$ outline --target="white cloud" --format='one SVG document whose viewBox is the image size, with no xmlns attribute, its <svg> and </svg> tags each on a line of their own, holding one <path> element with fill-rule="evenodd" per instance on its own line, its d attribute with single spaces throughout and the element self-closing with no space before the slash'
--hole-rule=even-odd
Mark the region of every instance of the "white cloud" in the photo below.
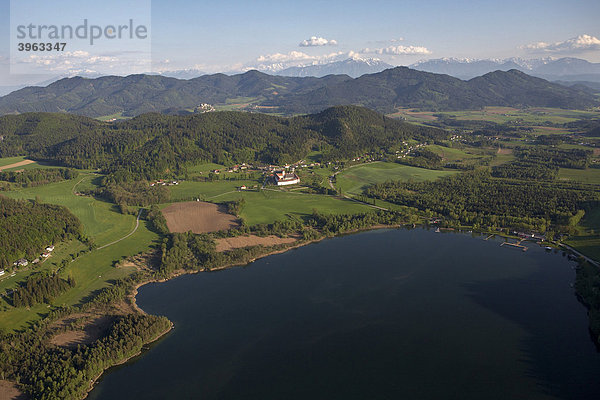
<svg viewBox="0 0 600 400">
<path fill-rule="evenodd" d="M 390 55 L 422 55 L 431 54 L 431 51 L 425 47 L 419 46 L 405 46 L 400 45 L 396 46 L 390 46 L 382 48 L 365 48 L 359 51 L 360 54 L 367 54 Z"/>
<path fill-rule="evenodd" d="M 573 53 L 596 50 L 600 50 L 600 39 L 590 35 L 585 34 L 563 41 L 551 43 L 541 42 L 534 43 L 527 45 L 521 46 L 521 49 L 531 52 L 565 53 Z"/>
<path fill-rule="evenodd" d="M 336 40 L 330 39 L 329 40 L 322 37 L 312 36 L 310 39 L 304 40 L 298 44 L 300 47 L 304 47 L 325 46 L 335 46 L 338 44 Z"/>
<path fill-rule="evenodd" d="M 308 60 L 315 58 L 314 57 L 302 52 L 296 51 L 292 51 L 286 54 L 281 53 L 277 53 L 266 55 L 262 55 L 258 57 L 256 61 L 260 63 L 264 63 L 283 62 L 297 61 Z"/>
<path fill-rule="evenodd" d="M 32 70 L 37 67 L 46 73 L 70 75 L 83 74 L 96 74 L 113 72 L 120 74 L 127 74 L 131 73 L 144 72 L 143 68 L 148 65 L 150 59 L 139 55 L 136 57 L 117 57 L 106 55 L 91 54 L 86 51 L 66 51 L 61 53 L 51 54 L 32 54 L 17 61 L 15 65 L 23 64 L 31 66 Z"/>
<path fill-rule="evenodd" d="M 318 55 L 311 55 L 298 51 L 291 51 L 288 53 L 276 53 L 260 56 L 254 61 L 245 65 L 242 70 L 256 69 L 264 71 L 274 72 L 293 66 L 303 66 L 320 64 L 343 59 L 350 57 L 350 53 L 341 52 L 334 52 Z"/>
</svg>

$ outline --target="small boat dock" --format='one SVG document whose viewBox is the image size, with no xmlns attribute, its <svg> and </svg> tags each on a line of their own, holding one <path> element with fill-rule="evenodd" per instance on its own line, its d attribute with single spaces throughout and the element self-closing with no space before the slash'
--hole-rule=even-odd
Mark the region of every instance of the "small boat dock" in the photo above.
<svg viewBox="0 0 600 400">
<path fill-rule="evenodd" d="M 505 246 L 503 245 L 519 248 L 523 250 L 521 251 L 527 251 L 528 249 L 528 247 L 521 245 L 521 244 L 523 240 L 520 240 L 516 243 L 511 243 L 506 241 L 501 243 L 500 246 Z"/>
</svg>

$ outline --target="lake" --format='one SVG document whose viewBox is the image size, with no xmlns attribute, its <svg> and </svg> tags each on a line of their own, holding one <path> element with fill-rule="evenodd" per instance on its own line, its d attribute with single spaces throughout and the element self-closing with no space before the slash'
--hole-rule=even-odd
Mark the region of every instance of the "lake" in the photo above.
<svg viewBox="0 0 600 400">
<path fill-rule="evenodd" d="M 176 328 L 138 358 L 108 371 L 88 397 L 94 399 L 445 399 L 600 399 L 600 356 L 590 338 L 585 307 L 576 300 L 573 288 L 575 262 L 531 243 L 527 252 L 501 245 L 501 240 L 415 229 L 411 230 L 379 230 L 330 239 L 256 261 L 247 266 L 209 273 L 200 273 L 142 287 L 137 297 L 138 305 L 148 313 L 168 316 Z"/>
</svg>

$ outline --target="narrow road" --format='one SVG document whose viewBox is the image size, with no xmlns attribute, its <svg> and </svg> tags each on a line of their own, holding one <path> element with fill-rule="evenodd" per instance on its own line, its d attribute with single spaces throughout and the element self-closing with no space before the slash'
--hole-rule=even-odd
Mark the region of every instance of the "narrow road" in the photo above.
<svg viewBox="0 0 600 400">
<path fill-rule="evenodd" d="M 142 210 L 142 208 L 140 208 L 136 219 L 136 223 L 135 227 L 130 233 L 123 237 L 117 240 L 105 245 L 98 247 L 97 250 L 100 250 L 110 246 L 128 238 L 136 232 L 139 226 L 139 222 Z"/>
<path fill-rule="evenodd" d="M 74 194 L 75 196 L 76 192 L 75 189 L 77 185 L 81 183 L 85 178 L 85 176 L 83 177 L 76 183 L 74 185 L 72 188 L 72 194 Z"/>
<path fill-rule="evenodd" d="M 563 247 L 571 251 L 577 255 L 584 258 L 587 261 L 593 265 L 597 267 L 600 267 L 600 264 L 596 261 L 586 256 L 580 252 L 576 250 L 570 246 L 567 245 L 562 243 L 559 243 L 559 247 Z"/>
</svg>

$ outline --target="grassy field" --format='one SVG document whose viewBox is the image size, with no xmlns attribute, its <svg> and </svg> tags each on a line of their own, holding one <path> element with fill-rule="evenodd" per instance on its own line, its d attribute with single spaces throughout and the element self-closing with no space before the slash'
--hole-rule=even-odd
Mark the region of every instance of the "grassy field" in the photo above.
<svg viewBox="0 0 600 400">
<path fill-rule="evenodd" d="M 16 157 L 12 157 L 0 158 L 0 167 L 20 162 L 25 160 L 27 158 L 24 156 L 20 156 Z"/>
<path fill-rule="evenodd" d="M 546 123 L 557 123 L 561 124 L 576 121 L 584 118 L 597 117 L 600 115 L 599 111 L 572 110 L 568 110 L 552 108 L 539 108 L 519 109 L 508 107 L 486 107 L 482 110 L 475 110 L 444 112 L 420 112 L 409 109 L 399 109 L 389 116 L 396 117 L 401 117 L 410 122 L 420 122 L 435 121 L 439 119 L 438 116 L 443 116 L 459 120 L 488 121 L 500 124 L 515 122 L 522 124 L 533 125 L 542 125 Z"/>
<path fill-rule="evenodd" d="M 225 194 L 219 197 L 219 201 L 229 201 L 244 198 L 246 203 L 242 211 L 242 217 L 247 224 L 252 225 L 260 223 L 271 223 L 277 220 L 283 220 L 287 218 L 301 218 L 312 213 L 314 209 L 323 213 L 338 214 L 368 212 L 373 209 L 354 201 L 330 196 L 303 193 L 296 191 L 281 191 L 277 189 L 266 189 L 259 191 L 244 191 Z"/>
<path fill-rule="evenodd" d="M 561 180 L 567 180 L 580 182 L 584 183 L 600 185 L 600 169 L 596 168 L 580 169 L 574 169 L 560 168 L 558 178 Z"/>
<path fill-rule="evenodd" d="M 452 171 L 445 171 L 431 170 L 394 163 L 377 162 L 375 163 L 360 165 L 347 169 L 336 176 L 336 186 L 342 190 L 342 192 L 350 194 L 360 194 L 369 184 L 384 182 L 390 180 L 407 180 L 412 179 L 418 181 L 431 180 L 456 173 Z"/>
<path fill-rule="evenodd" d="M 74 190 L 86 187 L 94 187 L 94 181 L 100 177 L 87 172 L 72 180 L 42 186 L 2 193 L 6 196 L 19 199 L 39 199 L 45 202 L 63 205 L 70 209 L 83 223 L 85 233 L 99 246 L 106 245 L 123 237 L 133 231 L 136 225 L 136 216 L 119 214 L 114 205 L 88 197 L 74 195 Z M 84 254 L 68 264 L 61 274 L 75 278 L 76 286 L 54 301 L 55 305 L 70 305 L 79 303 L 94 292 L 109 285 L 111 281 L 127 275 L 133 271 L 129 268 L 115 268 L 114 263 L 124 257 L 128 257 L 147 250 L 159 237 L 147 228 L 145 221 L 141 221 L 134 234 L 119 242 L 102 249 L 97 249 Z M 50 259 L 33 269 L 18 272 L 15 276 L 0 282 L 0 293 L 15 286 L 33 272 L 41 270 L 55 270 L 63 259 L 71 259 L 73 255 L 84 249 L 83 243 L 76 241 L 59 245 Z M 47 305 L 34 307 L 32 310 L 11 308 L 4 298 L 0 301 L 0 326 L 6 329 L 18 329 L 43 316 L 49 309 Z"/>
<path fill-rule="evenodd" d="M 587 256 L 595 260 L 600 261 L 600 208 L 599 206 L 585 215 L 580 225 L 579 233 L 570 238 L 565 242 Z"/>
<path fill-rule="evenodd" d="M 21 189 L 4 193 L 8 197 L 19 199 L 39 199 L 44 202 L 62 205 L 66 207 L 81 220 L 85 228 L 85 234 L 93 239 L 100 246 L 126 234 L 132 229 L 135 223 L 135 216 L 129 215 L 123 215 L 117 212 L 116 208 L 113 204 L 84 196 L 75 196 L 74 191 L 85 187 L 89 188 L 94 186 L 93 181 L 98 176 L 91 174 L 80 174 L 77 178 L 70 180 L 37 187 Z"/>
<path fill-rule="evenodd" d="M 491 150 L 489 150 L 478 148 L 462 148 L 464 149 L 453 148 L 437 145 L 430 145 L 425 147 L 426 149 L 430 150 L 435 153 L 442 157 L 444 161 L 459 161 L 482 158 L 483 156 L 490 155 Z"/>
<path fill-rule="evenodd" d="M 242 214 L 243 219 L 250 225 L 261 223 L 270 223 L 290 217 L 301 217 L 312 213 L 314 208 L 326 213 L 341 213 L 364 212 L 370 210 L 371 208 L 352 201 L 329 196 L 303 193 L 296 187 L 289 188 L 282 190 L 271 185 L 262 190 L 258 190 L 263 185 L 257 181 L 245 180 L 243 181 L 227 181 L 201 182 L 185 181 L 176 186 L 171 187 L 171 197 L 173 201 L 179 201 L 197 198 L 213 202 L 225 202 L 245 198 L 245 204 Z M 248 190 L 237 190 L 242 185 L 252 188 L 256 185 L 258 189 Z"/>
<path fill-rule="evenodd" d="M 225 168 L 225 166 L 219 164 L 211 163 L 204 163 L 202 164 L 193 165 L 185 167 L 189 175 L 196 175 L 201 173 L 203 174 L 208 173 L 213 170 L 220 170 Z"/>
<path fill-rule="evenodd" d="M 98 120 L 103 121 L 108 121 L 114 119 L 118 120 L 131 119 L 132 117 L 125 116 L 124 117 L 122 112 L 118 112 L 120 113 L 116 113 L 99 117 L 95 118 Z"/>
<path fill-rule="evenodd" d="M 217 202 L 221 201 L 221 196 L 228 193 L 234 192 L 238 192 L 238 188 L 243 185 L 250 187 L 261 184 L 257 181 L 247 180 L 240 181 L 236 180 L 229 181 L 223 180 L 224 181 L 204 182 L 186 181 L 180 182 L 179 185 L 171 187 L 171 199 L 174 201 L 178 201 L 193 200 L 197 198 L 210 201 Z"/>
</svg>

